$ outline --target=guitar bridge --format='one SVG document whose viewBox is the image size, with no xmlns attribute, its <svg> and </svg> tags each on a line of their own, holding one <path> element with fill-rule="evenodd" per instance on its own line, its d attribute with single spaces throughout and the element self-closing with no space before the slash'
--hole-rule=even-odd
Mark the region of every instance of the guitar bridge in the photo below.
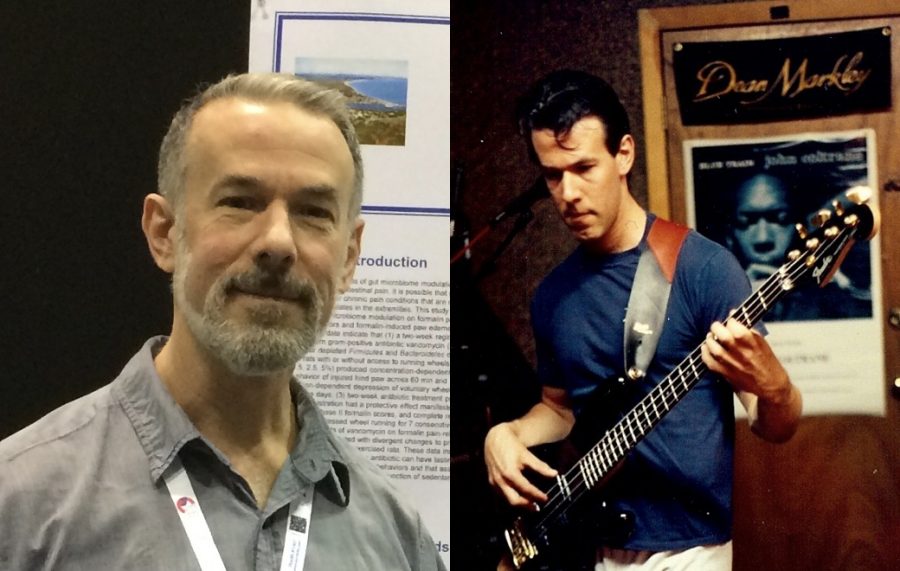
<svg viewBox="0 0 900 571">
<path fill-rule="evenodd" d="M 513 563 L 516 569 L 520 569 L 523 565 L 537 556 L 538 552 L 537 548 L 531 540 L 526 535 L 524 529 L 522 518 L 517 518 L 513 523 L 512 527 L 506 529 L 504 534 L 512 556 Z"/>
</svg>

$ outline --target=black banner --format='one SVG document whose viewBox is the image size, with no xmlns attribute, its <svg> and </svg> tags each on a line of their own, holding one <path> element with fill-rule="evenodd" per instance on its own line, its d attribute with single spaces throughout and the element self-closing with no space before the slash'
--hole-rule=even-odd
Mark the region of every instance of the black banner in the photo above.
<svg viewBox="0 0 900 571">
<path fill-rule="evenodd" d="M 683 125 L 749 123 L 828 116 L 889 109 L 891 102 L 891 82 L 890 27 L 793 38 L 721 42 L 679 43 L 674 46 L 674 73 Z"/>
</svg>

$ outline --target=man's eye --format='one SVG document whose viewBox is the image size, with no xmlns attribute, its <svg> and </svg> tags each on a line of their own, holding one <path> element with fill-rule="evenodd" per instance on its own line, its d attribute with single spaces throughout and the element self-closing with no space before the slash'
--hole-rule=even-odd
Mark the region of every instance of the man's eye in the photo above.
<svg viewBox="0 0 900 571">
<path fill-rule="evenodd" d="M 230 196 L 222 198 L 219 202 L 219 206 L 238 209 L 251 209 L 255 206 L 254 202 L 251 198 L 242 196 Z"/>
<path fill-rule="evenodd" d="M 561 177 L 561 173 L 558 171 L 546 171 L 542 174 L 547 182 L 554 182 L 559 181 Z"/>
<path fill-rule="evenodd" d="M 300 216 L 324 220 L 330 221 L 334 219 L 334 216 L 331 210 L 326 208 L 313 205 L 305 205 L 297 208 L 297 212 Z"/>
</svg>

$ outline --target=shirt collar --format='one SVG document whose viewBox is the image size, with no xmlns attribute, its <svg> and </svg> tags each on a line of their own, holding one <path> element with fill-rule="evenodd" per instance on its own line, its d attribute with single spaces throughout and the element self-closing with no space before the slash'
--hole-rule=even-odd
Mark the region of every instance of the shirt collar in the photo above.
<svg viewBox="0 0 900 571">
<path fill-rule="evenodd" d="M 152 479 L 157 482 L 183 447 L 193 440 L 205 440 L 165 387 L 155 368 L 153 359 L 166 343 L 168 337 L 158 336 L 148 340 L 126 365 L 111 386 L 112 393 L 126 414 L 148 459 Z M 350 488 L 347 462 L 336 445 L 334 437 L 312 397 L 295 378 L 291 383 L 300 429 L 296 445 L 289 459 L 296 475 L 310 483 L 323 482 L 322 492 L 338 505 L 346 506 L 349 501 Z M 208 446 L 226 466 L 229 462 L 208 442 Z"/>
<path fill-rule="evenodd" d="M 168 392 L 157 373 L 153 359 L 166 343 L 168 337 L 158 336 L 148 340 L 126 365 L 111 386 L 112 393 L 124 410 L 149 461 L 151 478 L 157 482 L 181 449 L 187 443 L 202 436 Z"/>
</svg>

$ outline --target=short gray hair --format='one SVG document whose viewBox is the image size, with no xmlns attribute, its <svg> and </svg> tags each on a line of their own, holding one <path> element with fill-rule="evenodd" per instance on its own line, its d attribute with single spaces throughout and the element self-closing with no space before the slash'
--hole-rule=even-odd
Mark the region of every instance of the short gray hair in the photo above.
<svg viewBox="0 0 900 571">
<path fill-rule="evenodd" d="M 232 97 L 244 98 L 256 102 L 289 102 L 307 112 L 330 119 L 339 129 L 349 148 L 354 164 L 354 185 L 350 211 L 351 218 L 358 215 L 361 207 L 363 178 L 363 167 L 359 141 L 349 116 L 344 96 L 336 91 L 289 74 L 275 73 L 247 73 L 238 75 L 230 75 L 187 100 L 174 116 L 160 147 L 158 167 L 158 190 L 178 212 L 184 193 L 184 150 L 194 116 L 203 106 L 212 101 Z"/>
</svg>

